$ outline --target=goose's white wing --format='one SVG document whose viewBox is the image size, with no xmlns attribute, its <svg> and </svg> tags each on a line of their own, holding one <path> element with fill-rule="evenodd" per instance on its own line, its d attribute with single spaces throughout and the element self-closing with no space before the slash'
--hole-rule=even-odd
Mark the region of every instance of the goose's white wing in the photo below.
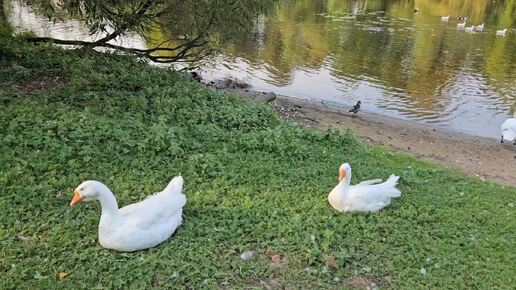
<svg viewBox="0 0 516 290">
<path fill-rule="evenodd" d="M 119 213 L 124 217 L 126 226 L 133 226 L 145 228 L 155 226 L 160 223 L 167 223 L 169 219 L 179 213 L 182 213 L 182 209 L 186 202 L 186 197 L 181 193 L 182 187 L 182 177 L 175 177 L 163 191 L 150 196 L 146 199 L 140 202 L 128 205 L 120 209 Z"/>
<path fill-rule="evenodd" d="M 377 211 L 390 204 L 392 198 L 401 196 L 401 192 L 395 187 L 399 176 L 391 175 L 387 181 L 379 184 L 360 184 L 350 187 L 348 194 L 343 203 L 347 205 L 347 210 L 352 211 Z"/>
<path fill-rule="evenodd" d="M 363 181 L 357 184 L 358 185 L 372 185 L 377 184 L 382 182 L 382 179 L 375 179 L 373 180 Z"/>
</svg>

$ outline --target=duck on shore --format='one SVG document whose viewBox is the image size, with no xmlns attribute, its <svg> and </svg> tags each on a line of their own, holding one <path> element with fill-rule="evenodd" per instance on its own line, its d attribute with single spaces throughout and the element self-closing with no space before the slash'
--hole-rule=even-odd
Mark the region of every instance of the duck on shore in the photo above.
<svg viewBox="0 0 516 290">
<path fill-rule="evenodd" d="M 356 116 L 360 110 L 361 108 L 361 101 L 359 101 L 352 107 L 353 108 L 348 111 L 348 112 L 352 112 L 354 117 L 355 116 Z"/>
</svg>

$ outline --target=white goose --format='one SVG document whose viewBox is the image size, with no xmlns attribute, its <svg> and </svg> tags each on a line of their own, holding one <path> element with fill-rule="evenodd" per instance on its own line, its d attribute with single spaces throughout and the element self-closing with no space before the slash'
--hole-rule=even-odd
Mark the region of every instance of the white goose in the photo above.
<svg viewBox="0 0 516 290">
<path fill-rule="evenodd" d="M 464 22 L 461 22 L 457 24 L 457 29 L 458 29 L 460 30 L 465 28 L 466 24 L 465 20 Z"/>
<path fill-rule="evenodd" d="M 473 24 L 472 26 L 466 27 L 464 29 L 465 32 L 473 33 L 474 31 L 474 27 L 475 27 Z"/>
<path fill-rule="evenodd" d="M 501 126 L 501 131 L 502 135 L 501 139 L 501 143 L 504 143 L 504 140 L 510 141 L 514 141 L 514 145 L 516 145 L 516 113 L 515 111 L 514 118 L 510 118 L 505 121 L 504 122 Z"/>
<path fill-rule="evenodd" d="M 382 180 L 380 179 L 365 181 L 355 185 L 350 185 L 351 177 L 351 166 L 347 163 L 343 163 L 339 169 L 339 184 L 328 194 L 328 201 L 333 208 L 341 212 L 350 211 L 376 212 L 390 204 L 392 198 L 401 196 L 401 192 L 395 187 L 400 176 L 391 175 L 386 182 L 380 183 Z"/>
<path fill-rule="evenodd" d="M 478 32 L 482 32 L 484 29 L 484 23 L 481 24 L 476 26 L 474 26 L 474 30 Z"/>
<path fill-rule="evenodd" d="M 106 248 L 127 252 L 140 250 L 156 246 L 168 239 L 182 222 L 182 209 L 186 202 L 186 197 L 182 194 L 183 178 L 179 176 L 173 179 L 162 192 L 157 193 L 140 202 L 128 205 L 119 210 L 115 197 L 106 185 L 97 181 L 86 181 L 80 184 L 74 191 L 74 197 L 70 204 L 72 206 L 83 201 L 99 200 L 102 210 L 98 231 L 100 245 Z"/>
<path fill-rule="evenodd" d="M 496 32 L 496 36 L 505 36 L 507 32 L 507 29 L 502 29 L 504 30 L 497 30 Z"/>
<path fill-rule="evenodd" d="M 450 17 L 448 14 L 447 16 L 443 16 L 441 17 L 441 21 L 446 22 L 450 21 L 449 20 L 449 16 Z"/>
</svg>

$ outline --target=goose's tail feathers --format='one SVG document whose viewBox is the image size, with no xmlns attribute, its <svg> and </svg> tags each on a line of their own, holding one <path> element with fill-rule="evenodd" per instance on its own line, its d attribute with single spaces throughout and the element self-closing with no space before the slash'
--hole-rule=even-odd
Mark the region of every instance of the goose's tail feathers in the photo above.
<svg viewBox="0 0 516 290">
<path fill-rule="evenodd" d="M 393 174 L 385 181 L 385 184 L 391 186 L 396 186 L 397 184 L 398 179 L 399 181 L 399 176 L 397 176 Z"/>
<path fill-rule="evenodd" d="M 183 185 L 183 180 L 182 176 L 176 176 L 171 180 L 167 186 L 162 192 L 165 194 L 172 194 L 181 193 Z"/>
<path fill-rule="evenodd" d="M 396 186 L 399 179 L 399 178 L 400 177 L 393 174 L 382 184 L 388 189 L 386 192 L 386 194 L 390 197 L 397 197 L 401 196 L 401 192 L 396 188 L 394 187 Z"/>
</svg>

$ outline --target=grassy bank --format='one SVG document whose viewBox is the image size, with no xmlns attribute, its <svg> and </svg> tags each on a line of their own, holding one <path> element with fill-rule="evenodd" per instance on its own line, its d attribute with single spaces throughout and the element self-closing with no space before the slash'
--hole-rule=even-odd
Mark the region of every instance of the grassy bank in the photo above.
<svg viewBox="0 0 516 290">
<path fill-rule="evenodd" d="M 352 133 L 316 132 L 280 121 L 275 111 L 266 105 L 248 102 L 231 95 L 213 91 L 177 73 L 151 67 L 127 57 L 102 55 L 83 51 L 66 51 L 45 46 L 36 46 L 4 37 L 0 45 L 0 288 L 147 288 L 154 287 L 225 288 L 363 288 L 374 283 L 382 288 L 403 289 L 453 288 L 508 289 L 515 283 L 515 189 L 487 183 L 383 149 L 365 146 Z M 184 224 L 170 241 L 144 252 L 123 254 L 101 248 L 97 240 L 97 226 L 101 210 L 97 202 L 69 208 L 73 188 L 86 179 L 102 180 L 113 190 L 122 206 L 134 202 L 164 187 L 172 176 L 183 174 L 188 201 L 184 213 Z M 379 214 L 338 214 L 327 205 L 326 195 L 337 182 L 337 168 L 344 161 L 352 164 L 354 181 L 399 174 L 403 196 Z M 242 261 L 238 256 L 247 249 L 255 253 L 249 261 Z M 60 271 L 68 276 L 59 278 Z"/>
</svg>

